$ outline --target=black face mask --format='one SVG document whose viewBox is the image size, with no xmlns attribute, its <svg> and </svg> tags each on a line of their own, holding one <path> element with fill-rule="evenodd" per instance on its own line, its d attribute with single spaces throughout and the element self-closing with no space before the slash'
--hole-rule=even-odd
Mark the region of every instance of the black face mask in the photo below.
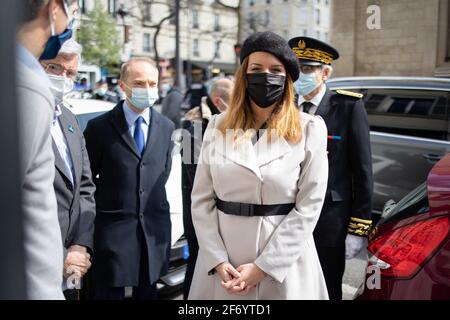
<svg viewBox="0 0 450 320">
<path fill-rule="evenodd" d="M 267 73 L 249 73 L 246 75 L 248 84 L 247 91 L 250 97 L 256 105 L 262 108 L 267 108 L 279 101 L 284 91 L 285 80 L 286 78 L 285 76 Z"/>
</svg>

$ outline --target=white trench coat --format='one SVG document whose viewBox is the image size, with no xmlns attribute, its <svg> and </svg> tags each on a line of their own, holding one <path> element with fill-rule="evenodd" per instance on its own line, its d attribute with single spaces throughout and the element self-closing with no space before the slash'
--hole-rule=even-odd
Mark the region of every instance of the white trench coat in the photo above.
<svg viewBox="0 0 450 320">
<path fill-rule="evenodd" d="M 214 130 L 223 119 L 224 113 L 212 118 L 205 135 L 192 193 L 192 216 L 200 248 L 188 299 L 328 299 L 326 286 L 313 238 L 313 231 L 319 218 L 325 195 L 328 177 L 327 140 L 327 128 L 322 118 L 300 112 L 304 138 L 297 144 L 289 143 L 283 138 L 274 138 L 270 144 L 266 140 L 267 132 L 254 144 L 248 139 L 236 146 L 231 136 L 218 134 L 218 130 Z M 229 295 L 221 285 L 221 277 L 215 272 L 211 272 L 217 265 L 228 260 L 234 267 L 253 262 L 269 275 L 245 296 Z M 226 214 L 216 208 L 215 198 L 226 201 L 259 204 L 296 203 L 289 215 L 248 217 Z"/>
</svg>

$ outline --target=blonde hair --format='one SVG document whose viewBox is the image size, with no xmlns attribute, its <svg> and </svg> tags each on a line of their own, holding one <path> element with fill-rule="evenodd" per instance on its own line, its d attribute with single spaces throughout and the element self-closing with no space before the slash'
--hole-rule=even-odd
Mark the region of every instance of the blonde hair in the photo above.
<svg viewBox="0 0 450 320">
<path fill-rule="evenodd" d="M 245 58 L 235 74 L 235 84 L 230 105 L 223 120 L 218 127 L 222 134 L 226 134 L 226 131 L 232 129 L 235 133 L 235 141 L 238 140 L 238 132 L 247 132 L 252 129 L 256 129 L 255 117 L 251 107 L 249 98 L 247 94 L 247 82 L 246 78 L 248 63 L 248 57 Z M 288 142 L 295 143 L 301 142 L 302 137 L 302 131 L 300 117 L 300 113 L 297 109 L 294 102 L 294 96 L 293 81 L 287 72 L 284 91 L 282 99 L 275 108 L 270 118 L 267 122 L 267 129 L 270 134 L 268 136 L 269 142 L 272 142 L 273 134 L 285 138 Z"/>
</svg>

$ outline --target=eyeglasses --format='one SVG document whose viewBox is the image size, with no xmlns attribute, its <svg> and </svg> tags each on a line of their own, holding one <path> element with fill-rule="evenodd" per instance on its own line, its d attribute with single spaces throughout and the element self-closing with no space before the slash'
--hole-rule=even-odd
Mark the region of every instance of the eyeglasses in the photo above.
<svg viewBox="0 0 450 320">
<path fill-rule="evenodd" d="M 304 65 L 300 65 L 300 71 L 304 74 L 309 74 L 316 71 L 316 70 L 321 69 L 322 69 L 322 65 L 316 66 Z"/>
<path fill-rule="evenodd" d="M 48 64 L 41 62 L 46 72 L 47 72 L 53 75 L 61 76 L 65 74 L 67 77 L 73 80 L 77 77 L 78 72 L 72 69 L 68 69 L 63 66 L 59 64 L 49 63 Z"/>
</svg>

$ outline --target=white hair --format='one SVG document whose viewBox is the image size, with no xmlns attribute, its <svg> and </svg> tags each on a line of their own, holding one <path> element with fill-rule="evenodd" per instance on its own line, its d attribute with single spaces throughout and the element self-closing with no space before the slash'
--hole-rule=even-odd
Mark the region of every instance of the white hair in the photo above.
<svg viewBox="0 0 450 320">
<path fill-rule="evenodd" d="M 71 56 L 72 55 L 77 55 L 79 65 L 81 62 L 81 55 L 83 50 L 81 45 L 79 43 L 72 39 L 69 39 L 64 43 L 59 52 L 59 54 L 63 54 Z"/>
</svg>

